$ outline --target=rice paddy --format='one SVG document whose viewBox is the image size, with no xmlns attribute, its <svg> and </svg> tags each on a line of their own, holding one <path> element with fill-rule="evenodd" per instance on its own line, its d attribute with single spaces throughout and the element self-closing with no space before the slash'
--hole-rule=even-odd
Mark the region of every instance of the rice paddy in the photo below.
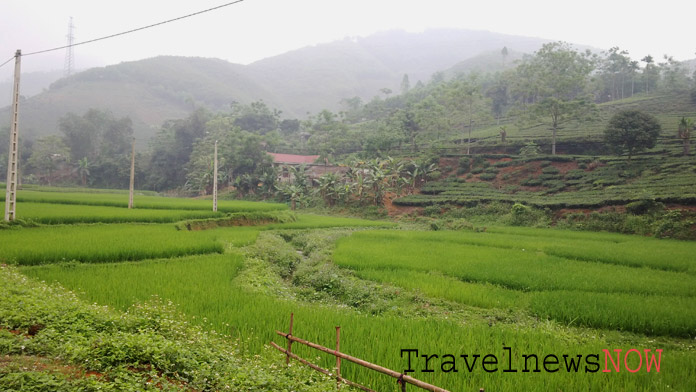
<svg viewBox="0 0 696 392">
<path fill-rule="evenodd" d="M 172 301 L 188 320 L 238 340 L 248 352 L 257 352 L 270 341 L 286 345 L 273 331 L 287 329 L 289 314 L 295 312 L 294 335 L 332 348 L 336 326 L 341 325 L 341 351 L 398 371 L 409 368 L 402 349 L 419 349 L 419 356 L 413 358 L 414 377 L 454 391 L 465 390 L 696 390 L 694 339 L 696 335 L 696 269 L 692 260 L 696 244 L 612 234 L 519 228 L 488 228 L 486 232 L 394 230 L 393 223 L 301 214 L 293 222 L 218 228 L 197 231 L 177 230 L 174 223 L 179 220 L 216 218 L 242 207 L 254 212 L 284 209 L 283 205 L 230 201 L 226 210 L 217 214 L 207 211 L 209 201 L 161 198 L 145 194 L 132 212 L 121 206 L 122 193 L 48 192 L 36 190 L 23 192 L 31 200 L 18 203 L 19 216 L 50 225 L 35 227 L 13 227 L 0 230 L 0 263 L 18 264 L 25 275 L 51 284 L 59 283 L 89 301 L 122 310 L 155 296 Z M 251 260 L 243 248 L 256 242 L 260 232 L 271 230 L 289 238 L 288 230 L 326 230 L 333 227 L 350 227 L 356 230 L 336 242 L 331 258 L 336 265 L 356 277 L 413 294 L 422 312 L 408 314 L 394 310 L 381 315 L 369 315 L 345 306 L 299 299 L 290 289 L 263 291 L 258 287 L 291 287 L 290 280 L 253 274 L 260 260 Z M 603 371 L 607 365 L 603 350 L 663 349 L 661 372 Z M 344 361 L 341 375 L 379 390 L 396 390 L 395 381 Z M 331 369 L 334 359 L 296 344 L 292 351 Z M 525 372 L 525 354 L 539 355 L 538 371 Z M 456 371 L 443 372 L 443 354 L 457 357 Z M 584 357 L 578 372 L 566 367 L 563 357 Z M 489 353 L 498 359 L 496 371 L 490 372 L 480 362 Z M 558 372 L 549 372 L 543 360 L 549 355 L 559 357 Z M 459 355 L 480 355 L 479 362 L 470 371 Z M 440 355 L 426 366 L 421 354 Z M 597 355 L 597 367 L 584 361 L 587 355 Z M 628 367 L 638 367 L 637 358 L 628 358 Z"/>
</svg>

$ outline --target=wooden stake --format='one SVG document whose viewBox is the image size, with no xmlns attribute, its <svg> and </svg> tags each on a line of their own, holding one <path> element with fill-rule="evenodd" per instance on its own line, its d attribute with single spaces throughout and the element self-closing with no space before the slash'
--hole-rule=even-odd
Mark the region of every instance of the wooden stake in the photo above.
<svg viewBox="0 0 696 392">
<path fill-rule="evenodd" d="M 337 385 L 337 389 L 340 390 L 341 376 L 341 358 L 337 356 L 336 357 L 336 373 Z M 336 326 L 336 352 L 340 352 L 340 326 Z"/>
<path fill-rule="evenodd" d="M 286 361 L 286 365 L 289 365 L 290 359 L 292 352 L 291 348 L 293 340 L 289 339 L 288 340 L 287 352 Z M 289 328 L 289 332 L 288 335 L 292 335 L 293 329 L 294 313 L 291 313 L 290 320 Z"/>
<path fill-rule="evenodd" d="M 429 391 L 436 392 L 449 392 L 442 388 L 432 385 L 395 371 L 363 360 L 325 347 L 312 342 L 295 337 L 280 331 L 276 331 L 277 334 L 291 340 L 341 358 L 362 366 L 404 381 Z"/>
<path fill-rule="evenodd" d="M 290 353 L 285 349 L 279 346 L 274 342 L 270 342 L 270 345 L 285 354 L 296 360 L 325 375 L 330 376 L 331 372 L 316 365 L 300 357 L 293 353 Z M 362 385 L 343 378 L 341 378 L 341 382 L 346 384 L 360 389 L 367 392 L 377 392 Z"/>
</svg>

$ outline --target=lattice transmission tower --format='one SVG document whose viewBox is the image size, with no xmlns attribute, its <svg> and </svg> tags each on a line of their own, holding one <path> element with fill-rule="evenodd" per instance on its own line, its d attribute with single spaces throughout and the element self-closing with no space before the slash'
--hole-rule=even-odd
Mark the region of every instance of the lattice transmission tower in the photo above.
<svg viewBox="0 0 696 392">
<path fill-rule="evenodd" d="M 74 18 L 70 17 L 68 28 L 68 33 L 66 36 L 67 40 L 67 44 L 65 56 L 64 71 L 64 76 L 70 76 L 74 69 L 74 54 L 73 50 L 74 36 L 74 28 L 73 19 Z"/>
</svg>

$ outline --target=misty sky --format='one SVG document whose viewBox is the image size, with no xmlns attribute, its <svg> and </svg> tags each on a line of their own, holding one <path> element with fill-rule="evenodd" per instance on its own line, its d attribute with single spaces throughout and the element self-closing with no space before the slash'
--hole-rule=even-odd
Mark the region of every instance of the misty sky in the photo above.
<svg viewBox="0 0 696 392">
<path fill-rule="evenodd" d="M 136 33 L 74 48 L 75 64 L 79 69 L 141 59 L 161 55 L 174 55 L 215 57 L 244 64 L 305 46 L 392 29 L 415 31 L 441 27 L 473 29 L 559 40 L 606 49 L 615 46 L 628 50 L 635 60 L 651 53 L 659 62 L 664 54 L 673 55 L 678 61 L 696 57 L 696 1 L 668 0 L 647 3 L 632 1 L 594 0 L 572 1 L 552 0 L 482 1 L 476 6 L 473 1 L 452 0 L 245 0 L 240 3 L 208 13 Z M 74 17 L 76 43 L 158 22 L 226 3 L 232 0 L 177 1 L 173 0 L 0 0 L 0 63 L 12 57 L 17 48 L 26 53 L 65 45 L 69 18 Z M 23 72 L 63 69 L 65 50 L 22 58 Z M 12 73 L 12 63 L 0 68 L 0 81 L 9 78 Z"/>
</svg>

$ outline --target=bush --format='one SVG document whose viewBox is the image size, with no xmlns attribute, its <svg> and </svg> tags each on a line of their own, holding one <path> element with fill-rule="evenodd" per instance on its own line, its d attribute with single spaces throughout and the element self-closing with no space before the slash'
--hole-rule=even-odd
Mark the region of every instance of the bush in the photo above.
<svg viewBox="0 0 696 392">
<path fill-rule="evenodd" d="M 653 199 L 648 199 L 632 202 L 626 205 L 626 212 L 636 215 L 641 215 L 658 212 L 664 209 L 664 204 L 656 201 Z"/>
<path fill-rule="evenodd" d="M 436 170 L 427 174 L 427 179 L 433 181 L 431 180 L 436 180 L 440 178 L 442 175 L 442 173 L 438 170 Z"/>
<path fill-rule="evenodd" d="M 583 170 L 579 170 L 575 169 L 571 170 L 566 173 L 565 178 L 567 180 L 575 180 L 583 178 L 585 174 Z"/>
<path fill-rule="evenodd" d="M 553 166 L 547 166 L 542 169 L 542 173 L 545 174 L 551 174 L 556 175 L 560 173 L 560 170 L 557 168 Z"/>
<path fill-rule="evenodd" d="M 435 205 L 426 206 L 423 211 L 423 214 L 430 217 L 437 216 L 441 215 L 442 211 L 442 206 L 437 204 L 433 204 Z"/>
<path fill-rule="evenodd" d="M 498 174 L 486 172 L 484 173 L 482 173 L 479 177 L 479 179 L 486 181 L 490 181 L 496 178 Z"/>
<path fill-rule="evenodd" d="M 537 178 L 530 177 L 520 182 L 520 185 L 527 186 L 539 186 L 542 184 L 542 180 Z"/>
</svg>

